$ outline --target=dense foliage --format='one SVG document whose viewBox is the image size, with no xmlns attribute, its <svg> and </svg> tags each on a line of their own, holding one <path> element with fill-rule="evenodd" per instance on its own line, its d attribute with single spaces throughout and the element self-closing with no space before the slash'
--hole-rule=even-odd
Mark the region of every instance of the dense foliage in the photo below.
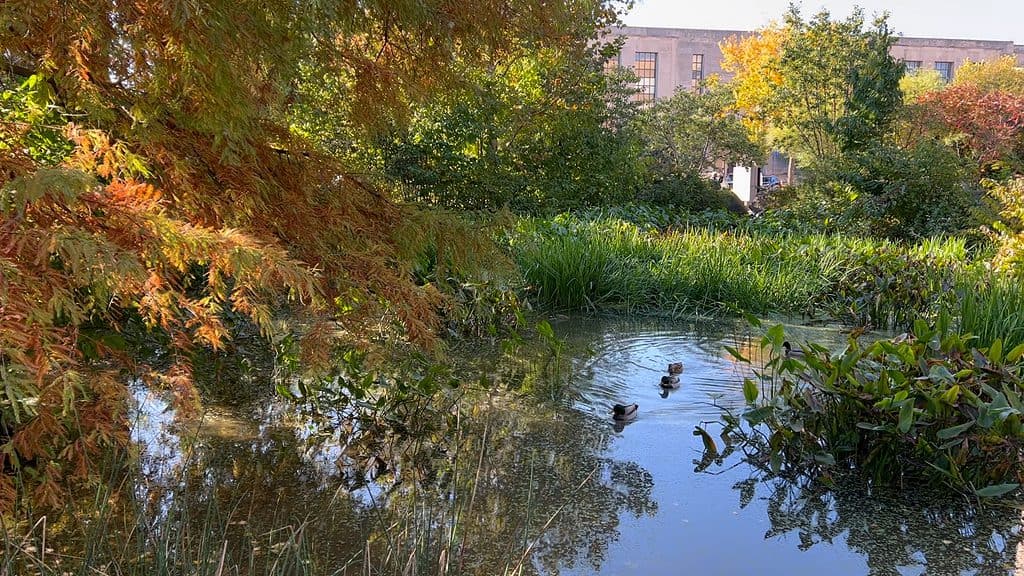
<svg viewBox="0 0 1024 576">
<path fill-rule="evenodd" d="M 408 118 L 414 105 L 447 86 L 464 85 L 462 62 L 512 55 L 522 45 L 580 55 L 590 52 L 598 31 L 615 19 L 614 6 L 600 2 L 480 2 L 323 2 L 178 2 L 4 3 L 0 8 L 0 41 L 3 51 L 0 121 L 0 367 L 6 395 L 0 406 L 0 510 L 10 509 L 17 483 L 39 503 L 57 504 L 68 479 L 87 479 L 108 450 L 125 444 L 123 369 L 173 388 L 184 399 L 193 399 L 189 355 L 199 347 L 224 348 L 236 324 L 250 322 L 266 337 L 297 340 L 307 369 L 325 368 L 337 348 L 371 349 L 385 340 L 434 343 L 446 287 L 420 284 L 412 270 L 427 249 L 440 271 L 458 262 L 498 262 L 469 227 L 453 218 L 399 205 L 358 173 L 350 158 L 293 129 L 293 108 L 306 103 L 303 82 L 325 78 L 323 101 L 343 102 L 340 122 L 365 135 Z M 131 365 L 123 334 L 151 333 L 160 340 L 162 364 L 154 371 Z M 295 324 L 283 324 L 275 314 L 290 307 Z"/>
<path fill-rule="evenodd" d="M 723 44 L 724 67 L 737 74 L 736 99 L 745 113 L 764 126 L 769 143 L 795 157 L 811 169 L 824 170 L 849 150 L 860 148 L 882 136 L 901 102 L 898 84 L 903 68 L 889 54 L 889 49 L 896 39 L 883 18 L 866 30 L 862 12 L 856 11 L 844 21 L 833 20 L 827 11 L 821 11 L 806 22 L 794 6 L 786 15 L 782 28 L 768 28 L 758 35 Z"/>
<path fill-rule="evenodd" d="M 719 184 L 723 177 L 719 167 L 762 162 L 765 153 L 749 136 L 738 114 L 731 89 L 712 78 L 695 91 L 679 90 L 669 98 L 658 101 L 638 115 L 635 122 L 642 147 L 642 155 L 647 164 L 646 182 L 639 195 L 639 200 L 664 206 L 674 206 L 693 212 L 710 209 L 739 208 L 739 203 L 729 191 L 724 192 Z"/>
<path fill-rule="evenodd" d="M 1021 369 L 1024 344 L 1005 352 L 1000 339 L 985 347 L 977 347 L 972 336 L 953 331 L 946 316 L 934 328 L 919 320 L 911 333 L 863 346 L 853 337 L 846 348 L 836 354 L 814 344 L 806 347 L 798 358 L 783 355 L 784 334 L 780 325 L 769 330 L 762 343 L 771 358 L 757 378 L 746 381 L 743 389 L 750 408 L 742 416 L 754 429 L 749 440 L 775 470 L 818 468 L 825 472 L 854 463 L 877 482 L 902 486 L 924 481 L 945 485 L 984 497 L 999 496 L 1017 488 L 1023 479 L 1021 451 L 1024 438 Z M 739 429 L 739 420 L 729 419 L 729 429 Z"/>
<path fill-rule="evenodd" d="M 638 142 L 629 123 L 634 113 L 627 74 L 603 74 L 603 51 L 584 58 L 558 50 L 539 51 L 525 46 L 504 64 L 483 61 L 467 69 L 472 85 L 467 89 L 448 92 L 415 112 L 410 123 L 378 136 L 372 147 L 380 157 L 381 172 L 400 186 L 400 193 L 408 199 L 452 209 L 493 211 L 506 206 L 517 212 L 538 213 L 622 202 L 632 199 L 642 175 L 642 165 L 638 160 Z"/>
<path fill-rule="evenodd" d="M 567 310 L 612 310 L 673 315 L 741 310 L 760 314 L 776 312 L 834 317 L 858 326 L 905 328 L 918 318 L 938 316 L 952 300 L 951 290 L 972 264 L 964 241 L 956 238 L 922 242 L 910 246 L 889 241 L 816 234 L 804 234 L 782 229 L 769 219 L 736 223 L 736 219 L 667 219 L 664 210 L 641 208 L 630 211 L 608 211 L 576 216 L 566 214 L 547 220 L 524 220 L 511 237 L 512 247 L 533 296 L 553 308 Z"/>
<path fill-rule="evenodd" d="M 938 234 L 961 233 L 991 222 L 995 216 L 986 202 L 983 177 L 1001 181 L 1021 171 L 1021 118 L 1018 75 L 1011 58 L 985 63 L 964 63 L 952 85 L 946 87 L 933 71 L 919 71 L 909 77 L 888 53 L 895 38 L 883 18 L 866 28 L 859 10 L 844 20 L 835 20 L 824 10 L 805 22 L 796 9 L 789 10 L 782 25 L 768 27 L 755 35 L 723 43 L 724 66 L 737 74 L 733 89 L 751 135 L 764 138 L 799 161 L 803 185 L 773 199 L 774 204 L 805 215 L 818 212 L 826 230 L 903 239 L 919 239 Z"/>
</svg>

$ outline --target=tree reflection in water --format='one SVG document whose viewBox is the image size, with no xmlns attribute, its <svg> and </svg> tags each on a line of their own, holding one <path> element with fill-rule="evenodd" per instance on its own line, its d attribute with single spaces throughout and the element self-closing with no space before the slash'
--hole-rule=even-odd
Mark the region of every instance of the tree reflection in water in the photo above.
<svg viewBox="0 0 1024 576">
<path fill-rule="evenodd" d="M 744 509 L 756 498 L 764 499 L 770 527 L 764 535 L 767 540 L 794 534 L 798 540 L 797 548 L 803 551 L 822 543 L 831 544 L 844 541 L 846 547 L 863 555 L 872 576 L 897 576 L 908 573 L 993 575 L 1018 573 L 1018 552 L 1024 549 L 1021 511 L 1017 506 L 993 505 L 980 506 L 967 500 L 921 487 L 910 487 L 900 491 L 872 488 L 869 481 L 852 471 L 833 476 L 830 487 L 809 478 L 776 475 L 753 453 L 741 457 L 740 466 L 750 466 L 750 477 L 732 485 L 739 494 L 739 506 Z M 737 452 L 727 449 L 720 458 L 695 460 L 698 472 L 718 473 Z"/>
<path fill-rule="evenodd" d="M 270 425 L 265 413 L 260 421 L 237 421 L 228 416 L 209 417 L 198 434 L 168 438 L 187 455 L 138 479 L 137 493 L 146 503 L 146 528 L 159 540 L 161 529 L 200 535 L 214 524 L 214 539 L 226 542 L 226 562 L 250 566 L 253 574 L 268 571 L 286 546 L 301 547 L 293 556 L 311 563 L 314 572 L 364 573 L 368 570 L 417 574 L 492 574 L 519 568 L 525 573 L 558 574 L 562 569 L 585 565 L 599 571 L 610 543 L 617 539 L 620 515 L 654 515 L 658 505 L 652 500 L 653 476 L 636 464 L 615 461 L 603 456 L 610 440 L 608 423 L 593 417 L 503 395 L 464 403 L 468 410 L 455 418 L 453 430 L 431 427 L 401 433 L 375 434 L 372 441 L 337 443 L 339 437 L 350 440 L 359 430 L 312 430 L 305 425 Z"/>
</svg>

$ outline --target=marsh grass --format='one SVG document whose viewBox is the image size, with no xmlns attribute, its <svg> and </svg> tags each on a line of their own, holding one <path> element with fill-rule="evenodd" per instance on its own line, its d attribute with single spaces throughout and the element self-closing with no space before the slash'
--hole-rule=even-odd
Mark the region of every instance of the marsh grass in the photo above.
<svg viewBox="0 0 1024 576">
<path fill-rule="evenodd" d="M 107 486 L 99 489 L 91 500 L 71 504 L 62 514 L 40 517 L 29 525 L 3 525 L 3 559 L 0 563 L 0 576 L 31 574 L 41 576 L 87 575 L 92 576 L 221 576 L 247 574 L 278 576 L 328 573 L 316 555 L 316 548 L 307 536 L 308 521 L 283 521 L 272 528 L 262 528 L 251 512 L 247 514 L 241 508 L 221 509 L 216 499 L 182 494 L 174 501 L 150 511 L 142 501 L 130 501 Z"/>
<path fill-rule="evenodd" d="M 1024 342 L 1024 290 L 1019 283 L 1012 279 L 992 274 L 980 277 L 967 277 L 959 282 L 956 290 L 957 298 L 951 307 L 951 314 L 959 319 L 961 331 L 976 336 L 980 346 L 989 345 L 1000 338 L 1006 348 L 1012 348 Z"/>
<path fill-rule="evenodd" d="M 964 241 L 956 238 L 931 240 L 908 246 L 881 240 L 761 231 L 736 227 L 723 230 L 709 224 L 667 229 L 611 218 L 586 219 L 563 214 L 550 220 L 524 220 L 509 241 L 526 280 L 537 301 L 556 310 L 613 311 L 677 316 L 698 313 L 740 310 L 757 314 L 776 313 L 816 315 L 820 313 L 880 329 L 907 326 L 917 317 L 937 314 L 940 308 L 932 304 L 949 291 L 959 270 L 970 260 Z"/>
</svg>

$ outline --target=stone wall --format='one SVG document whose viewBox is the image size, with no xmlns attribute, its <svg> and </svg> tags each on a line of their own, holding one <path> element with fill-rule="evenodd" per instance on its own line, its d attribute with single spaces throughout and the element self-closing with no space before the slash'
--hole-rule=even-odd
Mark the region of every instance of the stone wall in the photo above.
<svg viewBox="0 0 1024 576">
<path fill-rule="evenodd" d="M 622 27 L 612 33 L 626 38 L 619 60 L 619 65 L 632 67 L 636 52 L 657 52 L 656 98 L 670 97 L 677 88 L 692 89 L 696 82 L 693 78 L 692 70 L 693 54 L 703 54 L 703 77 L 716 73 L 726 81 L 732 77 L 721 69 L 722 56 L 718 43 L 735 36 L 743 37 L 754 33 L 749 31 L 686 29 L 643 27 Z M 936 62 L 951 62 L 950 78 L 965 60 L 978 61 L 992 60 L 1004 55 L 1014 55 L 1020 65 L 1024 67 L 1024 46 L 1005 41 L 917 38 L 899 38 L 891 51 L 894 57 L 907 61 L 920 62 L 922 69 L 936 69 Z"/>
</svg>

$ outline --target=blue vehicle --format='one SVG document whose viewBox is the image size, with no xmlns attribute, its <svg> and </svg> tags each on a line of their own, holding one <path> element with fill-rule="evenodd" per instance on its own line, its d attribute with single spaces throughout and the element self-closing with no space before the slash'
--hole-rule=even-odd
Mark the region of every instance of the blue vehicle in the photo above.
<svg viewBox="0 0 1024 576">
<path fill-rule="evenodd" d="M 761 190 L 766 191 L 775 190 L 781 187 L 781 182 L 778 176 L 772 175 L 761 175 L 761 184 L 759 187 Z"/>
</svg>

